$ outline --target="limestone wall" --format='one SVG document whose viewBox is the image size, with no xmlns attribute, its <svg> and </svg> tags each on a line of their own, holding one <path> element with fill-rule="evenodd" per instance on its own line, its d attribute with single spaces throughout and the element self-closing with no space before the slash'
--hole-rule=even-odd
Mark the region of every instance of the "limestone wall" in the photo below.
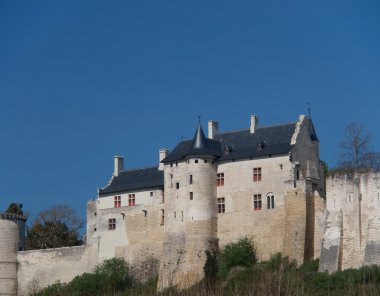
<svg viewBox="0 0 380 296">
<path fill-rule="evenodd" d="M 321 270 L 333 271 L 350 268 L 357 268 L 363 265 L 380 264 L 380 222 L 380 174 L 376 173 L 364 173 L 353 175 L 339 175 L 328 178 L 326 183 L 327 197 L 327 210 L 328 212 L 321 255 Z"/>
<path fill-rule="evenodd" d="M 18 252 L 17 256 L 18 266 L 18 287 L 19 295 L 24 295 L 38 287 L 45 287 L 58 281 L 63 282 L 69 282 L 77 275 L 87 272 L 92 272 L 97 262 L 97 250 L 96 246 L 89 247 L 87 246 L 79 246 L 77 247 L 69 247 L 50 249 L 26 251 Z"/>
</svg>

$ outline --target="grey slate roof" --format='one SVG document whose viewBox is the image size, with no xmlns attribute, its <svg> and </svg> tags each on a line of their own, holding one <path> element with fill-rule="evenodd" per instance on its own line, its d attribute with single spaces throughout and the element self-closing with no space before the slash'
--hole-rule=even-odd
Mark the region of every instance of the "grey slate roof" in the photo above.
<svg viewBox="0 0 380 296">
<path fill-rule="evenodd" d="M 253 158 L 274 155 L 279 155 L 288 153 L 292 149 L 291 140 L 292 136 L 295 130 L 296 123 L 256 128 L 255 133 L 251 134 L 249 129 L 234 131 L 220 133 L 216 135 L 214 140 L 206 139 L 210 155 L 211 154 L 217 156 L 220 161 L 245 158 Z M 202 155 L 202 153 L 198 154 L 190 154 L 192 150 L 192 145 L 194 140 L 187 140 L 179 143 L 174 149 L 162 162 L 165 163 L 182 160 L 189 155 Z"/>
<path fill-rule="evenodd" d="M 164 184 L 164 178 L 163 171 L 159 171 L 157 166 L 153 167 L 145 168 L 125 171 L 121 172 L 118 176 L 113 178 L 110 184 L 100 190 L 100 196 L 107 194 L 118 192 L 129 191 L 140 189 L 155 188 L 163 188 Z"/>
</svg>

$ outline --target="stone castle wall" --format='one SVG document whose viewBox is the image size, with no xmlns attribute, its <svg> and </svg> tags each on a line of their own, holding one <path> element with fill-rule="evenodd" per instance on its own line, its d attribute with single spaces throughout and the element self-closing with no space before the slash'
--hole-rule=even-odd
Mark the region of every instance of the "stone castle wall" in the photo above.
<svg viewBox="0 0 380 296">
<path fill-rule="evenodd" d="M 342 175 L 332 176 L 327 179 L 326 187 L 327 193 L 327 213 L 321 257 L 320 270 L 332 272 L 349 268 L 357 268 L 363 265 L 380 264 L 380 213 L 380 173 L 364 173 L 362 174 Z"/>
</svg>

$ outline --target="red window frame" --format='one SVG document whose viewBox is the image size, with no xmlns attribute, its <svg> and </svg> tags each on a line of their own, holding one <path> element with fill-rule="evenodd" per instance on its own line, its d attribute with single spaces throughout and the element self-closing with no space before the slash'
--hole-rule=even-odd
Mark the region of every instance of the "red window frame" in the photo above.
<svg viewBox="0 0 380 296">
<path fill-rule="evenodd" d="M 224 173 L 217 173 L 217 186 L 224 186 Z"/>
<path fill-rule="evenodd" d="M 131 206 L 135 206 L 135 194 L 129 194 L 128 197 L 128 205 Z"/>
<path fill-rule="evenodd" d="M 257 167 L 259 168 L 253 168 L 253 181 L 256 182 L 261 181 L 262 179 L 262 171 L 261 167 Z"/>
<path fill-rule="evenodd" d="M 121 207 L 121 196 L 115 196 L 114 199 L 114 208 L 117 208 Z"/>
</svg>

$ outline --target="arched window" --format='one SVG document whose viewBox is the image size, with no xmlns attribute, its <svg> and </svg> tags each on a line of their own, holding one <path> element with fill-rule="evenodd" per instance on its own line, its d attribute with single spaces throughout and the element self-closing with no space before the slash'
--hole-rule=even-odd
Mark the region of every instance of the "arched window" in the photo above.
<svg viewBox="0 0 380 296">
<path fill-rule="evenodd" d="M 267 209 L 273 209 L 275 207 L 274 198 L 274 194 L 270 192 L 270 193 L 267 194 Z"/>
</svg>

